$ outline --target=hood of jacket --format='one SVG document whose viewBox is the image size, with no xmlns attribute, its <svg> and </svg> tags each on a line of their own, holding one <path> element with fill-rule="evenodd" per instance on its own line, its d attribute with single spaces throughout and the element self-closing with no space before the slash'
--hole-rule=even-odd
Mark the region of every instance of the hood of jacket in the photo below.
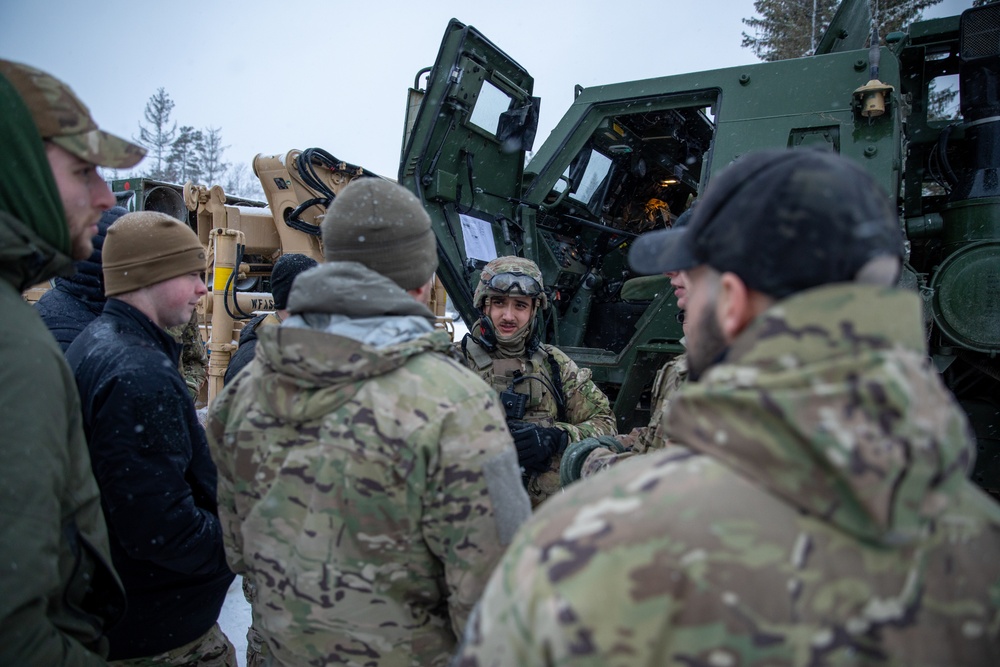
<svg viewBox="0 0 1000 667">
<path fill-rule="evenodd" d="M 815 289 L 782 300 L 760 316 L 735 340 L 722 361 L 708 370 L 699 382 L 690 383 L 676 396 L 666 423 L 670 438 L 707 454 L 813 516 L 871 543 L 902 544 L 923 537 L 931 521 L 951 504 L 973 461 L 974 446 L 967 419 L 932 367 L 926 353 L 920 300 L 916 294 L 898 289 L 839 284 Z"/>
<path fill-rule="evenodd" d="M 0 211 L 0 279 L 11 284 L 19 293 L 33 285 L 57 276 L 65 276 L 73 273 L 73 263 L 69 256 L 57 251 L 35 232 L 16 218 L 4 211 Z"/>
<path fill-rule="evenodd" d="M 59 193 L 45 153 L 43 142 L 20 95 L 4 77 L 0 75 L 0 146 L 4 147 L 3 158 L 0 162 L 0 278 L 10 283 L 19 291 L 57 275 L 71 275 L 73 270 L 69 232 Z"/>
<path fill-rule="evenodd" d="M 259 329 L 255 364 L 249 381 L 254 388 L 256 403 L 269 413 L 285 421 L 302 422 L 322 417 L 352 398 L 363 383 L 400 369 L 416 356 L 430 352 L 448 353 L 451 341 L 446 333 L 434 329 L 432 312 L 390 280 L 355 262 L 334 262 L 321 265 L 297 276 L 289 298 L 289 308 L 294 314 L 279 326 Z"/>
</svg>

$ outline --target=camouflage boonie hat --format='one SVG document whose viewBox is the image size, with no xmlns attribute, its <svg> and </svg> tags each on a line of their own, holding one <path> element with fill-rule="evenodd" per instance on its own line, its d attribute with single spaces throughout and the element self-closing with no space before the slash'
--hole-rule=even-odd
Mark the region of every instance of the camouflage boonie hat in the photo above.
<svg viewBox="0 0 1000 667">
<path fill-rule="evenodd" d="M 147 154 L 144 148 L 100 130 L 87 108 L 66 84 L 46 73 L 29 66 L 5 60 L 0 60 L 0 72 L 17 90 L 30 112 L 41 137 L 58 145 L 79 158 L 95 165 L 114 168 L 129 168 L 135 166 Z"/>
<path fill-rule="evenodd" d="M 483 308 L 487 296 L 505 296 L 511 293 L 509 289 L 505 291 L 490 288 L 489 283 L 497 276 L 508 274 L 512 276 L 525 276 L 537 282 L 539 291 L 537 295 L 527 293 L 523 290 L 515 288 L 514 294 L 528 296 L 539 299 L 540 306 L 544 311 L 548 306 L 548 299 L 544 289 L 544 281 L 540 270 L 536 263 L 528 259 L 514 256 L 497 257 L 491 261 L 482 269 L 479 282 L 474 293 L 474 307 Z"/>
</svg>

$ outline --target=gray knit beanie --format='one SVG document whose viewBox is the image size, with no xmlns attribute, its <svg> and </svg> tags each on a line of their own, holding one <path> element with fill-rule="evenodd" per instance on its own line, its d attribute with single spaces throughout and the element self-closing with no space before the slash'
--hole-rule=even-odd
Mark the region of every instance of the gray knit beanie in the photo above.
<svg viewBox="0 0 1000 667">
<path fill-rule="evenodd" d="M 427 283 L 438 266 L 435 237 L 431 228 L 431 220 L 418 199 L 403 187 L 380 178 L 370 177 L 355 180 L 345 188 L 329 207 L 321 226 L 326 261 L 351 261 L 358 262 L 387 277 L 406 290 L 416 289 Z"/>
</svg>

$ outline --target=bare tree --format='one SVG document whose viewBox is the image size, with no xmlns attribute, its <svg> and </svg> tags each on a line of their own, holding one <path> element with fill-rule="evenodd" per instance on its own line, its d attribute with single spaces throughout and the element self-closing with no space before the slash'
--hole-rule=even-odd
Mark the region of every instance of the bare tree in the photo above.
<svg viewBox="0 0 1000 667">
<path fill-rule="evenodd" d="M 171 114 L 175 104 L 161 86 L 149 99 L 145 107 L 144 116 L 149 126 L 139 123 L 139 137 L 132 137 L 148 150 L 151 158 L 155 159 L 154 166 L 148 171 L 148 177 L 160 180 L 168 180 L 168 172 L 166 162 L 176 135 L 176 123 L 171 123 Z"/>
</svg>

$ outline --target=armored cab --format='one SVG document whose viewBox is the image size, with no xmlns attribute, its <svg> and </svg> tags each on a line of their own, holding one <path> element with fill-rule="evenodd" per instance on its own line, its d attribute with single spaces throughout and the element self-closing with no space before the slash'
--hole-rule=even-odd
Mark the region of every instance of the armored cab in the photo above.
<svg viewBox="0 0 1000 667">
<path fill-rule="evenodd" d="M 929 352 L 945 381 L 969 413 L 980 444 L 974 479 L 993 493 L 1000 493 L 1000 314 L 1000 118 L 1000 3 L 968 10 L 960 16 L 920 22 L 869 47 L 871 19 L 867 2 L 848 0 L 841 5 L 815 56 L 577 89 L 575 101 L 529 161 L 540 109 L 530 74 L 474 28 L 453 19 L 446 30 L 435 65 L 426 72 L 426 85 L 412 89 L 398 181 L 420 197 L 432 217 L 439 242 L 439 275 L 466 325 L 478 319 L 471 297 L 482 266 L 497 255 L 523 255 L 540 264 L 553 305 L 540 325 L 546 339 L 588 368 L 612 400 L 621 431 L 648 422 L 648 388 L 661 364 L 683 350 L 678 310 L 665 278 L 633 276 L 625 259 L 631 242 L 642 232 L 672 225 L 718 171 L 751 150 L 776 147 L 816 148 L 838 152 L 862 164 L 899 203 L 901 233 L 907 234 L 908 260 L 902 283 L 923 295 Z"/>
</svg>

